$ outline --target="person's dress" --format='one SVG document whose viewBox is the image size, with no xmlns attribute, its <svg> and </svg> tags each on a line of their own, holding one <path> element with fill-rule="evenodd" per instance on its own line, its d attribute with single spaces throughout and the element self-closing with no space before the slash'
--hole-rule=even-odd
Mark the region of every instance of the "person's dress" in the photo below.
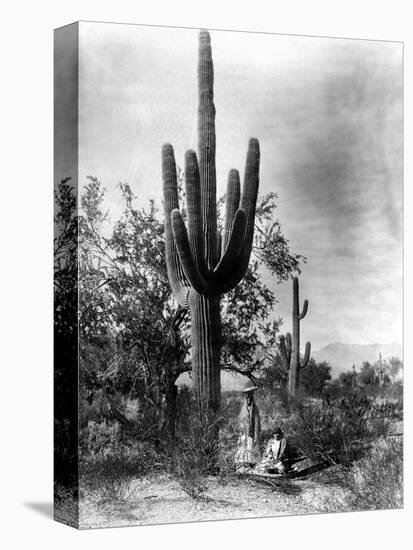
<svg viewBox="0 0 413 550">
<path fill-rule="evenodd" d="M 243 464 L 252 465 L 259 463 L 261 456 L 260 446 L 259 444 L 261 428 L 258 408 L 254 401 L 250 406 L 245 402 L 239 415 L 238 422 L 239 435 L 238 442 L 238 446 L 235 458 L 235 462 L 239 465 Z"/>
<path fill-rule="evenodd" d="M 259 470 L 266 471 L 276 470 L 280 473 L 283 473 L 289 470 L 289 447 L 285 436 L 278 440 L 274 436 L 268 443 L 264 452 L 262 461 L 258 467 Z"/>
</svg>

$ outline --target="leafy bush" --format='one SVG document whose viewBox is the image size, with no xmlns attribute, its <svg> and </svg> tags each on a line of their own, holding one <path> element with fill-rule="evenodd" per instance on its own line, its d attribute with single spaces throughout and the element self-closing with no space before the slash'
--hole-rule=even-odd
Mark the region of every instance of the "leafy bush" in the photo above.
<svg viewBox="0 0 413 550">
<path fill-rule="evenodd" d="M 345 490 L 344 495 L 339 498 L 333 492 L 330 497 L 330 504 L 333 508 L 348 511 L 388 509 L 394 509 L 403 507 L 403 441 L 399 438 L 388 437 L 379 439 L 363 457 L 340 477 L 340 481 Z"/>
<path fill-rule="evenodd" d="M 149 473 L 162 466 L 159 456 L 149 443 L 135 440 L 130 434 L 125 433 L 121 425 L 116 422 L 105 421 L 101 422 L 90 421 L 87 427 L 81 431 L 81 457 L 80 466 L 81 486 L 92 491 L 98 490 L 103 499 L 123 500 L 131 496 L 131 480 Z"/>
<path fill-rule="evenodd" d="M 306 394 L 312 396 L 321 396 L 325 389 L 326 385 L 331 379 L 331 367 L 326 361 L 318 362 L 318 363 L 311 357 L 305 369 L 302 369 L 300 376 L 300 383 Z"/>
<path fill-rule="evenodd" d="M 317 462 L 324 462 L 328 464 L 340 464 L 349 466 L 356 460 L 362 457 L 373 441 L 387 433 L 389 426 L 389 419 L 383 416 L 373 414 L 375 409 L 373 402 L 365 397 L 359 397 L 354 393 L 351 397 L 335 401 L 327 406 L 319 400 L 308 400 L 303 403 L 267 397 L 262 403 L 264 435 L 268 435 L 276 425 L 281 426 L 292 446 L 305 456 Z"/>
<path fill-rule="evenodd" d="M 403 507 L 403 442 L 397 438 L 387 438 L 381 440 L 374 445 L 364 458 L 357 462 L 352 471 L 352 476 L 349 481 L 350 497 L 347 503 L 348 508 L 352 510 L 369 509 L 380 509 L 399 508 Z"/>
<path fill-rule="evenodd" d="M 83 455 L 90 459 L 103 458 L 116 454 L 122 445 L 121 437 L 122 437 L 120 424 L 116 423 L 110 423 L 106 419 L 100 422 L 88 421 L 87 430 L 82 430 L 81 435 L 81 448 Z"/>
</svg>

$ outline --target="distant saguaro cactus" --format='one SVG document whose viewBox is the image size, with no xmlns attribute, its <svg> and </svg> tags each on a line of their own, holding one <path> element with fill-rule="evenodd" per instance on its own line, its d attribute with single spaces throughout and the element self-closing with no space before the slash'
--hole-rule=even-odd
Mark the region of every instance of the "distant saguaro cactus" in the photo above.
<svg viewBox="0 0 413 550">
<path fill-rule="evenodd" d="M 306 343 L 304 357 L 302 362 L 300 356 L 300 321 L 306 316 L 308 308 L 308 300 L 304 301 L 302 313 L 299 313 L 299 285 L 298 278 L 294 276 L 293 283 L 293 300 L 292 323 L 292 338 L 290 333 L 280 337 L 280 350 L 284 363 L 289 370 L 288 389 L 289 394 L 294 397 L 297 395 L 299 384 L 299 371 L 306 366 L 310 357 L 311 349 L 310 341 Z"/>
<path fill-rule="evenodd" d="M 201 30 L 199 37 L 198 87 L 199 91 L 198 118 L 199 167 L 196 153 L 190 149 L 185 156 L 185 183 L 187 206 L 187 227 L 179 209 L 176 167 L 173 148 L 170 144 L 164 144 L 162 151 L 163 180 L 166 244 L 166 260 L 169 281 L 174 295 L 180 305 L 190 308 L 191 318 L 192 369 L 194 389 L 200 407 L 211 417 L 219 410 L 221 389 L 220 374 L 220 354 L 222 343 L 220 301 L 222 294 L 232 290 L 240 281 L 247 270 L 253 242 L 254 223 L 259 177 L 259 144 L 256 138 L 249 139 L 244 182 L 241 196 L 238 170 L 230 170 L 227 190 L 225 227 L 222 235 L 218 233 L 217 224 L 215 146 L 215 109 L 213 99 L 213 66 L 209 33 Z"/>
</svg>

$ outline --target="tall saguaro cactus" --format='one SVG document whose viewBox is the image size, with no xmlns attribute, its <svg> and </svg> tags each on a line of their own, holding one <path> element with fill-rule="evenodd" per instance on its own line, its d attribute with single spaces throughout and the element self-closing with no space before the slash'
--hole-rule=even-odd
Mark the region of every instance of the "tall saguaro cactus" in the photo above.
<svg viewBox="0 0 413 550">
<path fill-rule="evenodd" d="M 249 141 L 243 187 L 241 197 L 239 172 L 231 169 L 228 180 L 225 227 L 222 235 L 218 233 L 217 220 L 215 150 L 215 109 L 213 99 L 213 66 L 209 33 L 201 30 L 199 38 L 198 89 L 199 93 L 198 114 L 198 145 L 199 165 L 196 153 L 190 149 L 185 156 L 185 185 L 187 205 L 187 222 L 186 226 L 179 209 L 176 167 L 173 148 L 170 144 L 164 144 L 162 151 L 163 183 L 164 196 L 167 272 L 173 293 L 179 304 L 190 309 L 191 317 L 192 372 L 194 388 L 199 405 L 210 417 L 219 410 L 221 389 L 220 378 L 220 354 L 222 343 L 220 308 L 221 295 L 235 288 L 247 270 L 253 242 L 254 223 L 259 177 L 259 142 L 253 138 Z"/>
<path fill-rule="evenodd" d="M 299 311 L 299 285 L 298 278 L 294 276 L 293 283 L 293 300 L 292 323 L 292 338 L 290 333 L 287 333 L 285 337 L 280 337 L 280 346 L 281 354 L 285 364 L 289 370 L 288 389 L 290 395 L 294 397 L 298 394 L 299 376 L 300 369 L 305 368 L 310 357 L 311 349 L 311 342 L 306 342 L 304 358 L 301 361 L 300 354 L 300 321 L 306 316 L 308 308 L 308 300 L 304 301 L 301 313 Z"/>
</svg>

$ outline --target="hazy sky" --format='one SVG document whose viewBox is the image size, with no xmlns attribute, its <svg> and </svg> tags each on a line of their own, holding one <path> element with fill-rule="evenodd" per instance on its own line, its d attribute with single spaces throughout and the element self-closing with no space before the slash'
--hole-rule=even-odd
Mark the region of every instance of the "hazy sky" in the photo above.
<svg viewBox="0 0 413 550">
<path fill-rule="evenodd" d="M 248 138 L 252 136 L 259 138 L 261 149 L 260 189 L 263 194 L 274 190 L 279 196 L 278 217 L 292 250 L 308 257 L 300 281 L 302 298 L 309 298 L 309 311 L 302 325 L 302 339 L 312 341 L 314 350 L 334 341 L 363 344 L 402 341 L 402 46 L 398 43 L 211 31 L 215 76 L 218 193 L 224 193 L 229 168 L 238 168 L 243 175 Z M 120 211 L 118 181 L 129 182 L 138 198 L 161 200 L 161 145 L 168 141 L 174 145 L 177 162 L 182 166 L 185 150 L 197 147 L 197 65 L 198 31 L 126 25 L 80 23 L 79 155 L 79 184 L 90 174 L 100 178 L 107 190 L 108 205 L 116 218 Z M 277 286 L 269 276 L 266 283 L 275 290 L 279 299 L 275 314 L 284 318 L 286 331 L 290 329 L 292 282 Z"/>
</svg>

